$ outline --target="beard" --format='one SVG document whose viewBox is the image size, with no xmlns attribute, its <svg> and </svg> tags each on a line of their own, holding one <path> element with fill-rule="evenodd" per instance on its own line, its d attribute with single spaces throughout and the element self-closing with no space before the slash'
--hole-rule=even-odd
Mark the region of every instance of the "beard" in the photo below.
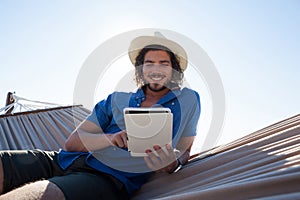
<svg viewBox="0 0 300 200">
<path fill-rule="evenodd" d="M 167 87 L 164 85 L 162 85 L 154 83 L 155 84 L 146 84 L 146 87 L 150 90 L 154 92 L 159 92 L 165 90 Z"/>
</svg>

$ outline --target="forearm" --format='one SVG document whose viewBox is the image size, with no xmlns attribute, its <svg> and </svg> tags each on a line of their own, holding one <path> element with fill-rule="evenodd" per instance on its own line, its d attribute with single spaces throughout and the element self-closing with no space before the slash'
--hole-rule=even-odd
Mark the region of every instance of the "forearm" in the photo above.
<svg viewBox="0 0 300 200">
<path fill-rule="evenodd" d="M 186 151 L 178 157 L 177 158 L 173 163 L 168 166 L 167 171 L 168 173 L 172 173 L 177 169 L 180 164 L 183 165 L 187 163 L 190 157 L 190 152 L 188 151 Z"/>
<path fill-rule="evenodd" d="M 176 148 L 179 152 L 176 156 L 182 164 L 186 164 L 188 161 L 190 157 L 190 153 L 194 139 L 194 137 L 185 137 L 181 139 L 176 147 Z"/>
<path fill-rule="evenodd" d="M 181 164 L 183 165 L 187 163 L 190 157 L 190 151 L 192 146 L 193 140 L 194 142 L 194 137 L 185 137 L 187 138 L 182 138 L 177 146 L 178 150 L 175 151 L 176 157 L 177 158 L 175 162 L 174 162 L 169 166 L 168 171 L 170 173 L 174 172 L 179 165 Z"/>
<path fill-rule="evenodd" d="M 110 134 L 96 133 L 90 133 L 79 131 L 81 132 L 75 131 L 67 140 L 65 144 L 65 150 L 70 151 L 83 151 L 81 152 L 93 151 L 106 148 L 112 145 L 111 141 L 110 140 L 111 135 Z"/>
<path fill-rule="evenodd" d="M 187 163 L 190 157 L 190 153 L 188 150 L 184 152 L 178 159 L 183 165 Z"/>
</svg>

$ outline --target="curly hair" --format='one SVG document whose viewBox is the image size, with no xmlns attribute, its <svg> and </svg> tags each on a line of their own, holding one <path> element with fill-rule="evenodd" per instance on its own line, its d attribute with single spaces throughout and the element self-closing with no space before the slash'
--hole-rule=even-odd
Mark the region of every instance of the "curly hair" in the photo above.
<svg viewBox="0 0 300 200">
<path fill-rule="evenodd" d="M 179 59 L 171 50 L 164 46 L 160 45 L 148 45 L 141 49 L 137 57 L 136 56 L 135 69 L 135 80 L 137 84 L 138 87 L 142 87 L 146 85 L 143 75 L 143 69 L 144 59 L 147 52 L 152 51 L 156 51 L 163 50 L 163 51 L 167 52 L 170 57 L 171 62 L 173 70 L 172 75 L 172 77 L 167 87 L 171 89 L 182 86 L 183 76 L 183 71 L 180 66 Z"/>
</svg>

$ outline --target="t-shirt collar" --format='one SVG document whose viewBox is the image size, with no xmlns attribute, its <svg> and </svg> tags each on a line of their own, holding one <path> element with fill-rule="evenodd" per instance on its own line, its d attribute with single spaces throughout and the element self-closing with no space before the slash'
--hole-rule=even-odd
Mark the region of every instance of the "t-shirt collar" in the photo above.
<svg viewBox="0 0 300 200">
<path fill-rule="evenodd" d="M 158 101 L 158 102 L 156 103 L 161 105 L 174 99 L 175 98 L 177 98 L 181 93 L 181 89 L 177 88 L 179 89 L 175 89 L 171 90 Z M 133 95 L 135 101 L 141 102 L 142 101 L 146 99 L 144 91 L 140 88 L 135 92 L 137 93 L 134 93 L 134 97 Z"/>
</svg>

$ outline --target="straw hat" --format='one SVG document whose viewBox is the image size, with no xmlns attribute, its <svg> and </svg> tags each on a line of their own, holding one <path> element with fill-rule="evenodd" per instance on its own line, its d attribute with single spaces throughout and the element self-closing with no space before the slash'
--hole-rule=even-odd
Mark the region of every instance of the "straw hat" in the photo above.
<svg viewBox="0 0 300 200">
<path fill-rule="evenodd" d="M 141 50 L 145 47 L 149 45 L 161 45 L 166 47 L 169 49 L 178 57 L 179 61 L 182 71 L 184 71 L 187 67 L 187 55 L 184 49 L 177 43 L 164 37 L 160 32 L 156 32 L 155 31 L 154 36 L 140 36 L 132 40 L 132 41 L 129 47 L 128 53 L 131 61 L 133 65 L 135 65 L 136 59 L 136 58 Z"/>
</svg>

